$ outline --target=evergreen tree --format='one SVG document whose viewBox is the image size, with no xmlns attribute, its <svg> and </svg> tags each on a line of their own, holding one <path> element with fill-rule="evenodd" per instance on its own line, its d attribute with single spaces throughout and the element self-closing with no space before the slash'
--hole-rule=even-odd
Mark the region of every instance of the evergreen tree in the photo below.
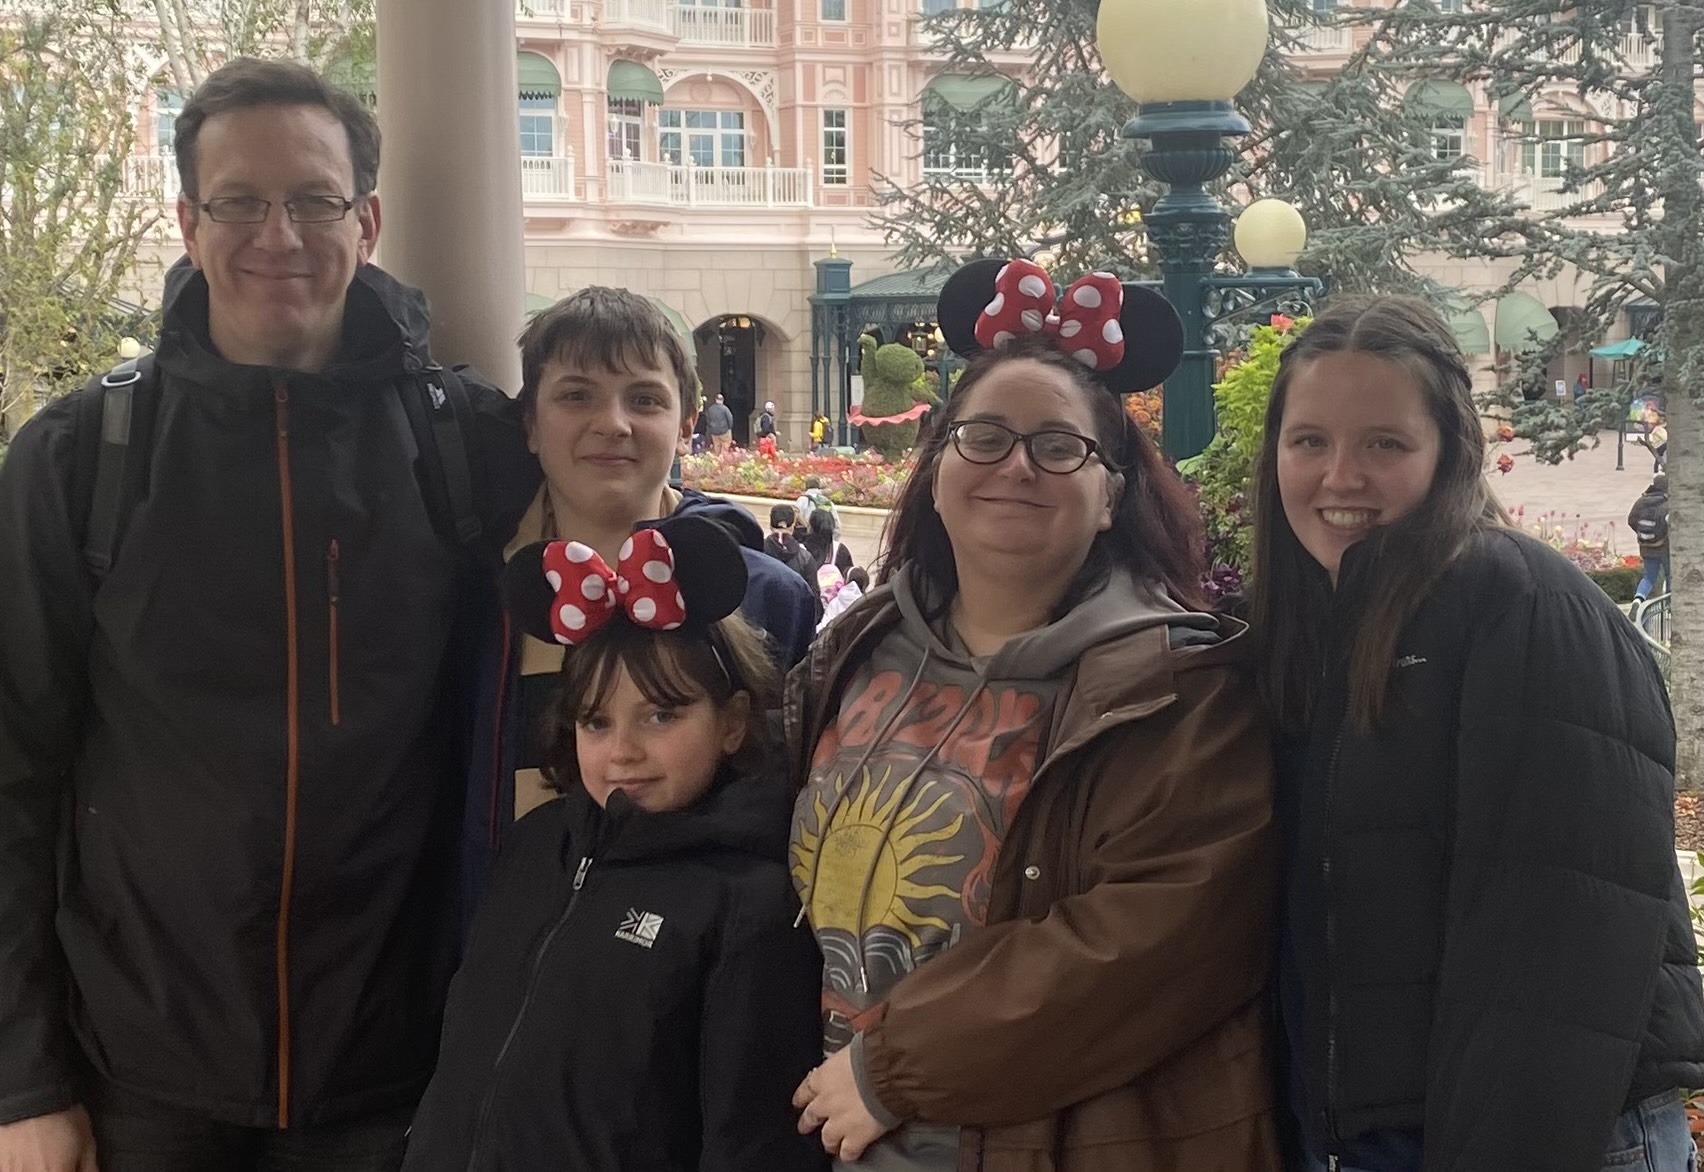
<svg viewBox="0 0 1704 1172">
<path fill-rule="evenodd" d="M 1104 74 L 1094 44 L 1098 0 L 1008 0 L 995 7 L 951 10 L 922 19 L 944 59 L 943 72 L 983 77 L 1001 69 L 1016 81 L 967 112 L 925 94 L 925 117 L 910 127 L 927 164 L 922 182 L 910 188 L 888 185 L 882 221 L 903 265 L 914 266 L 972 251 L 999 255 L 1046 254 L 1065 279 L 1098 266 L 1141 277 L 1155 271 L 1139 221 L 1163 190 L 1138 169 L 1136 145 L 1119 136 L 1137 108 Z M 1489 225 L 1518 222 L 1513 201 L 1479 187 L 1466 160 L 1434 153 L 1430 124 L 1398 100 L 1397 81 L 1364 53 L 1327 80 L 1310 82 L 1290 64 L 1302 32 L 1315 19 L 1306 0 L 1270 0 L 1275 33 L 1260 72 L 1238 101 L 1256 130 L 1242 141 L 1241 162 L 1229 178 L 1236 201 L 1278 195 L 1304 210 L 1311 232 L 1302 270 L 1330 276 L 1339 289 L 1425 290 L 1433 287 L 1413 266 L 1416 254 L 1452 251 Z M 995 176 L 985 183 L 974 171 L 982 166 Z M 957 163 L 959 174 L 928 163 Z"/>
</svg>

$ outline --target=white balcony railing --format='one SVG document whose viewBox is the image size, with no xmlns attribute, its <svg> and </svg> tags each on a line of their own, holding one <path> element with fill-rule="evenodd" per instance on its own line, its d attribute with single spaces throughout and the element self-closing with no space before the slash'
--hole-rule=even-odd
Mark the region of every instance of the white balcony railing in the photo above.
<svg viewBox="0 0 1704 1172">
<path fill-rule="evenodd" d="M 521 160 L 523 197 L 528 200 L 539 201 L 566 201 L 575 199 L 575 165 L 572 153 L 565 156 L 523 156 Z"/>
<path fill-rule="evenodd" d="M 1353 47 L 1353 28 L 1343 25 L 1322 24 L 1301 26 L 1292 30 L 1297 37 L 1301 48 L 1305 51 L 1324 53 L 1348 53 Z"/>
<path fill-rule="evenodd" d="M 570 0 L 516 0 L 516 17 L 522 19 L 559 20 L 568 16 Z"/>
<path fill-rule="evenodd" d="M 1504 177 L 1503 185 L 1518 199 L 1536 211 L 1549 212 L 1565 209 L 1603 195 L 1603 185 L 1601 181 L 1588 182 L 1576 191 L 1563 192 L 1561 178 L 1525 174 Z"/>
<path fill-rule="evenodd" d="M 666 33 L 672 33 L 671 13 L 674 5 L 670 0 L 605 0 L 603 24 L 609 27 L 646 29 Z"/>
<path fill-rule="evenodd" d="M 754 167 L 708 167 L 627 160 L 608 160 L 608 197 L 609 201 L 671 206 L 775 208 L 812 206 L 812 177 L 810 168 Z"/>
<path fill-rule="evenodd" d="M 124 179 L 124 192 L 131 197 L 169 203 L 175 202 L 180 192 L 179 175 L 175 158 L 170 156 L 133 156 L 125 160 Z"/>
<path fill-rule="evenodd" d="M 710 46 L 722 48 L 753 48 L 774 47 L 777 43 L 775 10 L 770 8 L 719 7 L 670 4 L 673 28 L 683 44 Z"/>
<path fill-rule="evenodd" d="M 1620 39 L 1620 53 L 1627 66 L 1631 69 L 1642 71 L 1652 69 L 1658 64 L 1662 38 L 1658 35 L 1643 33 L 1624 33 Z"/>
</svg>

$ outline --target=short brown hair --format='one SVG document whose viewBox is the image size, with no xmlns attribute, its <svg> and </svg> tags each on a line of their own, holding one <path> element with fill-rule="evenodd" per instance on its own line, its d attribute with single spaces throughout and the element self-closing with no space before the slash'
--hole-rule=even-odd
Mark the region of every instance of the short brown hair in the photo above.
<svg viewBox="0 0 1704 1172">
<path fill-rule="evenodd" d="M 290 61 L 237 58 L 212 73 L 190 96 L 175 122 L 174 148 L 182 192 L 191 199 L 198 195 L 197 150 L 199 134 L 208 119 L 221 113 L 267 106 L 311 106 L 330 111 L 346 129 L 352 166 L 355 198 L 376 190 L 380 159 L 380 131 L 374 115 L 354 96 L 327 82 L 308 67 Z"/>
<path fill-rule="evenodd" d="M 518 401 L 530 418 L 545 365 L 555 360 L 585 368 L 600 366 L 614 374 L 630 371 L 637 365 L 655 362 L 674 370 L 682 420 L 690 417 L 696 405 L 698 385 L 695 363 L 679 333 L 650 299 L 626 289 L 594 285 L 585 287 L 537 314 L 518 338 L 522 361 L 522 385 Z"/>
<path fill-rule="evenodd" d="M 625 621 L 611 621 L 580 645 L 565 651 L 558 695 L 546 718 L 543 774 L 548 783 L 560 792 L 583 782 L 578 766 L 575 735 L 578 721 L 602 708 L 624 669 L 647 700 L 660 706 L 683 706 L 707 697 L 719 710 L 741 691 L 751 700 L 745 739 L 731 759 L 737 769 L 758 769 L 764 760 L 769 712 L 779 704 L 781 676 L 766 646 L 763 635 L 737 612 L 715 623 L 708 638 L 703 631 L 652 631 Z"/>
</svg>

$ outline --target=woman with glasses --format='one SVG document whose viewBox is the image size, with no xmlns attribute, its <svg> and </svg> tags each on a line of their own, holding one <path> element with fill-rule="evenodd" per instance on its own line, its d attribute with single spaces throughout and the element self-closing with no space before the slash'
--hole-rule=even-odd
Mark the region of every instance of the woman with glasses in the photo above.
<svg viewBox="0 0 1704 1172">
<path fill-rule="evenodd" d="M 825 1061 L 798 1088 L 799 1126 L 856 1169 L 952 1172 L 968 1159 L 983 1172 L 1248 1171 L 1276 1168 L 1260 997 L 1271 947 L 1274 858 L 1267 738 L 1242 669 L 1243 626 L 1202 609 L 1199 523 L 1186 492 L 1123 410 L 1120 393 L 1157 384 L 1177 363 L 1182 338 L 1175 312 L 1158 296 L 1099 274 L 1071 286 L 1056 305 L 1052 282 L 1032 264 L 977 261 L 953 276 L 941 295 L 940 326 L 955 351 L 972 359 L 892 518 L 881 584 L 829 628 L 791 679 L 785 717 L 799 793 L 792 836 L 792 875 L 824 956 Z"/>
</svg>

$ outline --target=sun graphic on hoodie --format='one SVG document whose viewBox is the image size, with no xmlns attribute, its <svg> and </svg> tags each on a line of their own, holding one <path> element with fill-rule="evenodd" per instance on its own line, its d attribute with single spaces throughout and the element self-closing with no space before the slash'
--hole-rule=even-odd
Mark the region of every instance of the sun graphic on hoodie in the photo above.
<svg viewBox="0 0 1704 1172">
<path fill-rule="evenodd" d="M 912 793 L 912 786 L 903 782 L 885 793 L 891 769 L 877 782 L 866 768 L 855 792 L 849 787 L 831 809 L 823 804 L 821 790 L 813 794 L 809 816 L 799 819 L 792 846 L 792 871 L 797 888 L 808 897 L 810 921 L 817 930 L 838 930 L 858 939 L 866 928 L 883 925 L 902 932 L 915 947 L 921 944 L 920 928 L 950 929 L 946 921 L 925 912 L 925 901 L 940 897 L 958 898 L 960 893 L 952 887 L 918 881 L 919 871 L 963 862 L 965 855 L 932 853 L 933 845 L 953 839 L 965 821 L 961 812 L 942 825 L 930 826 L 951 795 L 945 791 Z"/>
</svg>

